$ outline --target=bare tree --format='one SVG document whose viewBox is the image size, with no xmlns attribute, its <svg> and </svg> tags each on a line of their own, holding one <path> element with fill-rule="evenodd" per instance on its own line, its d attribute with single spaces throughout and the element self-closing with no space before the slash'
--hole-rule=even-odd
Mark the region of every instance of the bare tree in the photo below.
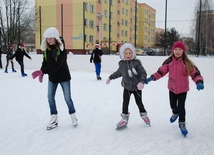
<svg viewBox="0 0 214 155">
<path fill-rule="evenodd" d="M 24 42 L 26 41 L 26 37 L 34 33 L 34 24 L 32 24 L 35 20 L 35 12 L 33 7 L 34 6 L 29 3 L 29 0 L 0 0 L 0 29 L 1 33 L 0 39 L 4 38 L 3 39 L 3 43 L 5 46 L 9 44 L 16 44 L 20 42 Z"/>
<path fill-rule="evenodd" d="M 200 54 L 204 55 L 209 54 L 214 54 L 213 47 L 214 49 L 213 45 L 214 43 L 212 38 L 214 37 L 213 35 L 214 35 L 213 31 L 214 29 L 214 21 L 213 23 L 214 18 L 213 7 L 214 9 L 213 1 L 211 0 L 203 0 L 202 2 L 201 9 L 201 13 L 199 9 L 200 4 L 200 0 L 198 3 L 195 10 L 195 22 L 193 23 L 194 27 L 192 28 L 196 29 L 192 31 L 195 32 L 195 41 L 198 45 L 199 43 L 200 52 Z M 200 23 L 199 22 L 199 15 L 201 15 L 201 18 Z M 198 30 L 199 28 L 199 24 L 200 24 L 200 35 Z M 199 42 L 197 40 L 199 37 Z"/>
</svg>

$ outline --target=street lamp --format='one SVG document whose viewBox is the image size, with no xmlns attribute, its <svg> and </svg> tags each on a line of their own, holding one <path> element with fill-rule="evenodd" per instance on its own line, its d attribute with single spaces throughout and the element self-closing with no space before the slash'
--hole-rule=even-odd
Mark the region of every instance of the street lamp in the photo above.
<svg viewBox="0 0 214 155">
<path fill-rule="evenodd" d="M 99 42 L 99 46 L 101 44 L 102 32 L 102 20 L 103 14 L 99 13 L 96 14 L 98 15 L 96 15 L 98 19 L 98 24 L 99 30 L 98 28 L 99 32 L 98 31 L 99 35 L 98 33 Z"/>
</svg>

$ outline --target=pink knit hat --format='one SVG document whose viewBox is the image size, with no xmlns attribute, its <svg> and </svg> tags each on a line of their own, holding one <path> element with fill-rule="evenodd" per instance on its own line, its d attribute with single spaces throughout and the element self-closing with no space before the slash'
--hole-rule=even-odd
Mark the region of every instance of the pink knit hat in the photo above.
<svg viewBox="0 0 214 155">
<path fill-rule="evenodd" d="M 173 52 L 175 48 L 181 48 L 185 53 L 186 49 L 184 42 L 180 41 L 176 42 L 175 42 L 172 48 L 172 50 Z"/>
</svg>

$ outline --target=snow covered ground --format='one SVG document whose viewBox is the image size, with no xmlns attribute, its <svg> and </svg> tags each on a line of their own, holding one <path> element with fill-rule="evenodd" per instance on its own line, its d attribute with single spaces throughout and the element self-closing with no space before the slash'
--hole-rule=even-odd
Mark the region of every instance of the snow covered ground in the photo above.
<svg viewBox="0 0 214 155">
<path fill-rule="evenodd" d="M 71 125 L 71 120 L 67 111 L 67 107 L 62 94 L 61 87 L 58 88 L 56 98 L 58 110 L 59 125 L 56 129 L 49 131 L 46 130 L 46 126 L 49 120 L 49 109 L 47 99 L 47 76 L 44 77 L 44 83 L 39 83 L 38 79 L 33 80 L 30 75 L 35 70 L 39 69 L 42 61 L 42 55 L 31 54 L 32 60 L 25 58 L 25 70 L 28 76 L 24 78 L 20 76 L 20 67 L 14 60 L 17 73 L 11 73 L 11 65 L 9 65 L 8 74 L 4 74 L 4 69 L 0 69 L 0 92 L 1 96 L 0 111 L 0 154 L 3 155 L 214 155 L 214 84 L 213 80 L 214 74 L 214 57 L 190 57 L 199 68 L 205 80 L 205 88 L 202 92 L 197 90 L 195 85 L 190 79 L 190 90 L 188 93 L 186 103 L 186 112 L 187 128 L 189 132 L 186 138 L 181 135 L 177 122 L 172 124 L 168 121 L 171 115 L 169 104 L 167 85 L 167 76 L 155 82 L 151 82 L 143 88 L 143 102 L 151 120 L 151 128 L 144 124 L 138 113 L 138 109 L 132 95 L 129 108 L 130 116 L 128 128 L 122 131 L 115 131 L 116 125 L 121 118 L 122 97 L 123 89 L 120 84 L 121 79 L 114 80 L 108 85 L 104 84 L 107 78 L 118 66 L 119 56 L 113 55 L 104 55 L 102 65 L 102 81 L 97 81 L 95 77 L 94 66 L 89 61 L 90 55 L 75 55 L 69 54 L 68 61 L 72 77 L 72 96 L 77 113 L 79 124 L 76 128 Z M 147 72 L 148 76 L 155 72 L 162 63 L 168 57 L 150 56 L 139 56 Z M 5 54 L 1 57 L 5 68 Z"/>
</svg>

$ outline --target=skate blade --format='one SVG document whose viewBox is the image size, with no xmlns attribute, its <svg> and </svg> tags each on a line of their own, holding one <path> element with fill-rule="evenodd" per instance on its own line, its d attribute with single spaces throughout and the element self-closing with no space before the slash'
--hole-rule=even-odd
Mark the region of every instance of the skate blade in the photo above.
<svg viewBox="0 0 214 155">
<path fill-rule="evenodd" d="M 48 127 L 45 129 L 50 130 L 54 129 L 59 126 L 57 126 L 57 124 L 56 126 Z"/>
<path fill-rule="evenodd" d="M 118 131 L 122 130 L 127 128 L 127 124 L 126 126 L 118 127 L 115 129 Z"/>
</svg>

